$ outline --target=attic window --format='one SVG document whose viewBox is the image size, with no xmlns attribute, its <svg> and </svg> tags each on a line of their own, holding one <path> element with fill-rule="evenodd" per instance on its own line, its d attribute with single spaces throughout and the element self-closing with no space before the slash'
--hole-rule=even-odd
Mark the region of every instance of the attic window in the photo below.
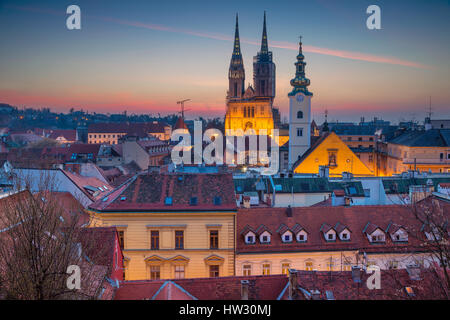
<svg viewBox="0 0 450 320">
<path fill-rule="evenodd" d="M 347 231 L 343 231 L 342 233 L 341 231 L 340 238 L 340 239 L 344 241 L 349 240 L 350 240 L 350 235 Z"/>
<path fill-rule="evenodd" d="M 326 234 L 326 240 L 330 241 L 334 241 L 335 239 L 335 234 L 333 232 L 329 232 L 331 233 Z"/>
<path fill-rule="evenodd" d="M 220 196 L 216 196 L 215 198 L 214 196 L 214 205 L 221 205 L 222 201 L 221 197 Z"/>
<path fill-rule="evenodd" d="M 248 244 L 254 244 L 255 242 L 255 235 L 251 232 L 250 232 L 246 234 L 245 239 L 245 243 Z"/>
<path fill-rule="evenodd" d="M 260 242 L 266 244 L 270 243 L 270 235 L 266 232 L 264 232 L 260 237 Z"/>
<path fill-rule="evenodd" d="M 104 197 L 102 201 L 105 202 L 108 200 L 108 197 Z"/>
<path fill-rule="evenodd" d="M 165 202 L 164 202 L 166 206 L 171 206 L 173 202 L 172 199 L 172 197 L 166 197 L 165 200 Z"/>
<path fill-rule="evenodd" d="M 385 242 L 385 235 L 380 233 L 378 234 L 372 235 L 371 238 L 371 242 Z"/>
<path fill-rule="evenodd" d="M 121 201 L 125 201 L 126 200 L 126 196 L 122 196 L 120 199 Z"/>
<path fill-rule="evenodd" d="M 103 188 L 106 190 L 108 190 L 107 186 L 104 185 Z"/>
<path fill-rule="evenodd" d="M 104 191 L 102 187 L 98 187 L 98 188 L 102 193 Z"/>
<path fill-rule="evenodd" d="M 197 197 L 191 197 L 190 200 L 190 204 L 191 206 L 195 206 L 197 205 L 198 201 Z"/>
<path fill-rule="evenodd" d="M 306 232 L 302 231 L 298 233 L 297 236 L 297 241 L 300 242 L 306 242 L 307 240 L 307 236 Z"/>
<path fill-rule="evenodd" d="M 284 243 L 288 243 L 292 242 L 292 235 L 290 231 L 285 232 L 282 236 L 282 240 Z"/>
</svg>

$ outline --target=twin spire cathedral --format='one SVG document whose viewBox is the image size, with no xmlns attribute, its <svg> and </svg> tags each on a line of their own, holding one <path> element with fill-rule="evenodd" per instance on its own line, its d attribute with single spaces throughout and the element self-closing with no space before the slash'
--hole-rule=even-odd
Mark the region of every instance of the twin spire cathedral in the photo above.
<svg viewBox="0 0 450 320">
<path fill-rule="evenodd" d="M 227 106 L 225 121 L 225 129 L 236 130 L 240 129 L 244 132 L 248 129 L 253 129 L 257 135 L 261 129 L 267 129 L 267 134 L 271 135 L 274 128 L 278 128 L 279 118 L 278 109 L 273 107 L 275 95 L 275 74 L 276 70 L 271 51 L 269 52 L 266 22 L 266 14 L 264 13 L 263 31 L 260 50 L 253 60 L 253 85 L 245 86 L 245 72 L 240 43 L 238 17 L 236 15 L 236 22 L 234 44 L 229 70 L 229 87 L 226 100 Z M 292 91 L 288 94 L 289 100 L 289 136 L 280 134 L 278 142 L 280 146 L 284 144 L 289 140 L 289 147 L 288 162 L 288 166 L 291 170 L 295 163 L 311 147 L 311 99 L 313 95 L 308 89 L 310 81 L 305 75 L 305 68 L 306 64 L 302 50 L 302 43 L 300 38 L 295 77 L 291 81 Z"/>
<path fill-rule="evenodd" d="M 274 127 L 273 110 L 272 104 L 275 97 L 275 65 L 272 60 L 272 53 L 268 48 L 268 44 L 266 22 L 266 16 L 264 12 L 263 32 L 262 34 L 261 49 L 254 58 L 253 67 L 253 86 L 249 84 L 246 88 L 245 85 L 245 70 L 240 45 L 238 17 L 236 15 L 236 24 L 233 50 L 229 70 L 229 88 L 227 96 L 227 110 L 225 120 L 225 129 L 241 129 L 244 131 L 248 129 L 254 129 L 257 135 L 260 129 L 267 129 L 269 134 Z"/>
</svg>

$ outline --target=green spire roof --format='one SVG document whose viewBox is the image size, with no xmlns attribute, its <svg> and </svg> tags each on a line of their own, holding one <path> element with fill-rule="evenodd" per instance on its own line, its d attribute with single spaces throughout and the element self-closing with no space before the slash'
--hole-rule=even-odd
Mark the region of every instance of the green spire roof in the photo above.
<svg viewBox="0 0 450 320">
<path fill-rule="evenodd" d="M 301 92 L 306 95 L 312 95 L 312 93 L 308 91 L 307 87 L 311 84 L 309 79 L 305 77 L 305 70 L 306 62 L 304 62 L 304 56 L 302 52 L 302 43 L 301 38 L 303 37 L 300 37 L 299 46 L 299 53 L 297 56 L 297 62 L 295 63 L 296 67 L 296 73 L 295 78 L 290 81 L 292 87 L 293 85 L 293 89 L 289 94 L 289 96 L 294 96 L 299 92 Z"/>
</svg>

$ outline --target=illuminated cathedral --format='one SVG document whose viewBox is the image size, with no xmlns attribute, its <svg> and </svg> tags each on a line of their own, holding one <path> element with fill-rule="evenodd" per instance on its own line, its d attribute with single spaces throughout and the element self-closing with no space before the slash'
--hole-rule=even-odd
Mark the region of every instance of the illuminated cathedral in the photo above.
<svg viewBox="0 0 450 320">
<path fill-rule="evenodd" d="M 229 81 L 229 87 L 226 98 L 227 106 L 225 121 L 225 129 L 230 129 L 234 130 L 241 129 L 245 132 L 248 129 L 254 129 L 257 135 L 260 129 L 266 129 L 269 135 L 274 127 L 274 118 L 273 103 L 275 96 L 275 65 L 272 59 L 272 52 L 268 50 L 268 45 L 266 25 L 266 16 L 264 12 L 264 18 L 261 48 L 253 60 L 253 85 L 249 84 L 246 89 L 245 84 L 245 70 L 240 45 L 238 18 L 236 15 L 236 22 L 234 44 L 228 75 Z"/>
</svg>

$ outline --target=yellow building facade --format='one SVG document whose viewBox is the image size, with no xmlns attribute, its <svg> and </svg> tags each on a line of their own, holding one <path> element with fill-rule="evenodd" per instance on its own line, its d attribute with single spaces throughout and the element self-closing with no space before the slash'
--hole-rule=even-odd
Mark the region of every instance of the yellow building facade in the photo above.
<svg viewBox="0 0 450 320">
<path fill-rule="evenodd" d="M 319 173 L 319 166 L 329 166 L 329 176 L 341 176 L 343 172 L 349 172 L 356 176 L 373 176 L 374 172 L 369 169 L 355 154 L 335 133 L 332 132 L 321 137 L 293 166 L 295 173 Z"/>
<path fill-rule="evenodd" d="M 91 226 L 116 226 L 123 240 L 123 251 L 125 262 L 125 280 L 163 279 L 210 277 L 212 271 L 217 270 L 219 276 L 229 276 L 234 275 L 234 234 L 235 212 L 226 213 L 210 212 L 199 213 L 185 212 L 176 213 L 156 212 L 131 213 L 129 212 L 101 213 L 90 210 L 94 222 Z M 182 233 L 182 249 L 178 246 L 177 237 Z M 212 237 L 217 238 L 217 247 L 213 246 Z M 158 249 L 155 249 L 156 234 L 158 238 Z"/>
<path fill-rule="evenodd" d="M 91 216 L 91 226 L 115 226 L 118 230 L 125 262 L 125 280 L 188 278 L 234 276 L 235 264 L 234 256 L 236 204 L 234 196 L 234 188 L 231 174 L 143 174 L 135 177 L 99 201 L 89 207 L 88 212 Z"/>
</svg>

